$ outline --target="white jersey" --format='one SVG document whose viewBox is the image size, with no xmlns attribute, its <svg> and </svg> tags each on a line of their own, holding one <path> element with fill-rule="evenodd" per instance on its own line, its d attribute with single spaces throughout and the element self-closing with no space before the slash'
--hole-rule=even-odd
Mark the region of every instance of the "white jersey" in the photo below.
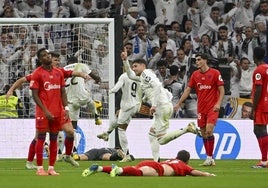
<svg viewBox="0 0 268 188">
<path fill-rule="evenodd" d="M 152 106 L 158 106 L 162 104 L 171 103 L 172 98 L 172 94 L 166 89 L 162 86 L 162 84 L 156 76 L 156 74 L 150 69 L 145 69 L 140 76 L 136 76 L 133 70 L 130 68 L 129 63 L 128 61 L 124 61 L 124 65 L 126 68 L 128 75 L 131 79 L 137 80 L 141 82 L 141 89 L 145 96 L 145 97 Z"/>
<path fill-rule="evenodd" d="M 123 111 L 126 111 L 141 103 L 141 95 L 139 89 L 140 91 L 140 83 L 136 81 L 129 79 L 129 76 L 128 78 L 127 73 L 123 73 L 119 78 L 117 82 L 114 86 L 110 91 L 110 92 L 115 93 L 121 89 L 122 90 L 122 94 L 121 98 L 120 107 Z"/>
<path fill-rule="evenodd" d="M 67 79 L 66 82 L 66 91 L 69 103 L 76 102 L 79 98 L 79 101 L 87 101 L 90 96 L 91 96 L 90 91 L 86 89 L 85 82 L 84 78 L 80 77 L 74 77 L 74 76 L 72 77 Z M 78 63 L 73 63 L 75 64 L 71 64 L 64 67 L 65 70 L 71 70 L 84 73 L 89 74 L 92 72 L 86 64 Z"/>
</svg>

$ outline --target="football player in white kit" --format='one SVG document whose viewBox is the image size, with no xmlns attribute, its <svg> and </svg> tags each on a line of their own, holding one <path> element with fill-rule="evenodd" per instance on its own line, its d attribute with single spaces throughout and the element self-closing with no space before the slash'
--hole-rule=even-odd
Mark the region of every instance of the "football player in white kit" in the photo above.
<svg viewBox="0 0 268 188">
<path fill-rule="evenodd" d="M 117 127 L 118 127 L 118 131 L 119 139 L 120 144 L 125 156 L 120 162 L 127 162 L 132 160 L 132 159 L 129 153 L 127 136 L 126 135 L 126 130 L 131 119 L 137 112 L 138 114 L 141 104 L 141 99 L 140 82 L 135 81 L 130 79 L 127 75 L 127 73 L 122 73 L 124 74 L 121 74 L 117 82 L 111 90 L 110 88 L 109 94 L 110 94 L 118 92 L 121 88 L 122 94 L 120 104 L 120 109 L 117 116 L 111 121 L 108 129 L 107 132 L 97 135 L 97 137 L 106 141 L 108 141 L 108 137 L 111 132 Z"/>
<path fill-rule="evenodd" d="M 71 77 L 66 80 L 66 87 L 65 85 L 68 100 L 69 114 L 74 129 L 77 129 L 77 123 L 79 116 L 81 107 L 86 105 L 91 113 L 93 113 L 95 118 L 95 124 L 101 126 L 102 122 L 100 118 L 100 113 L 96 108 L 94 101 L 91 96 L 91 92 L 87 89 L 85 84 L 86 84 L 84 79 L 79 77 Z M 67 66 L 64 67 L 65 70 L 71 70 L 76 71 L 83 72 L 87 74 L 97 82 L 101 81 L 100 80 L 100 77 L 91 71 L 87 64 L 79 63 L 78 62 L 77 58 L 73 56 L 69 58 L 67 62 Z M 76 143 L 75 146 L 77 146 Z"/>
<path fill-rule="evenodd" d="M 171 100 L 173 95 L 169 91 L 162 86 L 162 84 L 151 69 L 146 69 L 146 61 L 143 59 L 137 59 L 132 62 L 132 70 L 129 63 L 127 58 L 127 54 L 126 49 L 121 53 L 121 58 L 123 62 L 125 69 L 129 78 L 141 83 L 141 90 L 145 96 L 144 96 L 151 105 L 150 112 L 153 116 L 153 120 L 152 125 L 149 131 L 149 140 L 151 147 L 153 159 L 155 161 L 159 161 L 160 157 L 160 145 L 166 144 L 172 140 L 188 132 L 193 132 L 191 133 L 197 134 L 198 132 L 196 127 L 194 123 L 189 123 L 185 128 L 167 133 L 167 129 L 169 128 L 169 121 L 173 112 L 173 106 Z"/>
</svg>

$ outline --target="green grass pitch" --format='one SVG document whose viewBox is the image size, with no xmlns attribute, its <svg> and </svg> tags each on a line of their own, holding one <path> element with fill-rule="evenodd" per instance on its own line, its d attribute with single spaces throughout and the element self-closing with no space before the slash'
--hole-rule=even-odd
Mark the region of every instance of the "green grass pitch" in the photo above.
<svg viewBox="0 0 268 188">
<path fill-rule="evenodd" d="M 113 163 L 109 161 L 100 161 L 94 162 L 84 161 L 80 161 L 80 167 L 75 168 L 64 162 L 57 162 L 55 168 L 60 174 L 60 176 L 49 176 L 41 177 L 35 175 L 35 170 L 29 170 L 25 169 L 25 160 L 21 159 L 0 159 L 0 186 L 3 188 L 15 188 L 19 187 L 30 188 L 91 188 L 188 188 L 250 188 L 267 188 L 268 184 L 268 168 L 264 169 L 252 169 L 251 166 L 258 162 L 255 160 L 216 160 L 216 166 L 212 167 L 200 167 L 197 165 L 203 161 L 199 160 L 191 160 L 190 165 L 197 169 L 214 173 L 218 176 L 214 177 L 193 177 L 189 176 L 185 177 L 128 177 L 124 176 L 111 178 L 108 174 L 102 173 L 98 173 L 88 177 L 82 177 L 81 174 L 84 169 L 89 167 L 92 163 L 97 163 L 101 165 L 110 165 Z M 119 166 L 126 165 L 134 165 L 141 160 L 137 160 L 127 163 L 114 162 Z M 47 167 L 47 161 L 46 158 L 44 166 Z"/>
</svg>

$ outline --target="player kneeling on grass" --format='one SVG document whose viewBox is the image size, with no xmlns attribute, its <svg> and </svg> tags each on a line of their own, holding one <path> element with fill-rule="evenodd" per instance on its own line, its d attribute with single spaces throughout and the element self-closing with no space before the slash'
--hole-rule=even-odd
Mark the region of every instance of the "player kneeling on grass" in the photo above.
<svg viewBox="0 0 268 188">
<path fill-rule="evenodd" d="M 104 172 L 110 174 L 111 177 L 120 176 L 184 176 L 188 175 L 193 176 L 217 176 L 214 174 L 210 173 L 194 169 L 194 168 L 188 165 L 188 163 L 190 159 L 190 154 L 189 152 L 185 150 L 180 150 L 182 151 L 179 151 L 175 159 L 170 159 L 162 162 L 158 162 L 150 160 L 146 160 L 139 163 L 135 166 L 131 166 L 119 167 L 115 165 L 109 166 L 100 166 L 96 164 L 91 165 L 89 168 L 84 170 L 82 174 L 83 177 L 89 176 L 98 172 Z"/>
</svg>

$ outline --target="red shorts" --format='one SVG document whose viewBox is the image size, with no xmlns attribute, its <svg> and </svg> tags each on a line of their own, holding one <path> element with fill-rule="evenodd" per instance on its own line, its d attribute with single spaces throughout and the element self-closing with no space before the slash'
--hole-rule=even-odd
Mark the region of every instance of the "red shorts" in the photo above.
<svg viewBox="0 0 268 188">
<path fill-rule="evenodd" d="M 147 160 L 148 161 L 143 161 L 137 164 L 136 166 L 137 168 L 145 166 L 148 166 L 156 170 L 159 176 L 163 176 L 164 170 L 163 166 L 159 163 L 155 161 Z"/>
<path fill-rule="evenodd" d="M 52 121 L 48 121 L 46 117 L 45 117 L 43 113 L 38 114 L 37 112 L 36 117 L 36 129 L 40 132 L 51 132 L 53 133 L 61 131 L 63 127 L 63 125 L 71 121 L 69 120 L 71 119 L 65 119 L 65 113 L 66 112 L 62 111 L 60 116 L 54 117 L 54 120 Z"/>
<path fill-rule="evenodd" d="M 265 112 L 258 110 L 255 111 L 254 125 L 265 125 L 265 127 L 268 123 L 268 112 Z"/>
<path fill-rule="evenodd" d="M 206 113 L 198 113 L 198 118 L 197 122 L 199 127 L 202 128 L 206 126 L 208 124 L 212 124 L 216 125 L 217 120 L 219 115 L 219 112 L 212 111 L 214 110 L 212 109 Z"/>
</svg>

